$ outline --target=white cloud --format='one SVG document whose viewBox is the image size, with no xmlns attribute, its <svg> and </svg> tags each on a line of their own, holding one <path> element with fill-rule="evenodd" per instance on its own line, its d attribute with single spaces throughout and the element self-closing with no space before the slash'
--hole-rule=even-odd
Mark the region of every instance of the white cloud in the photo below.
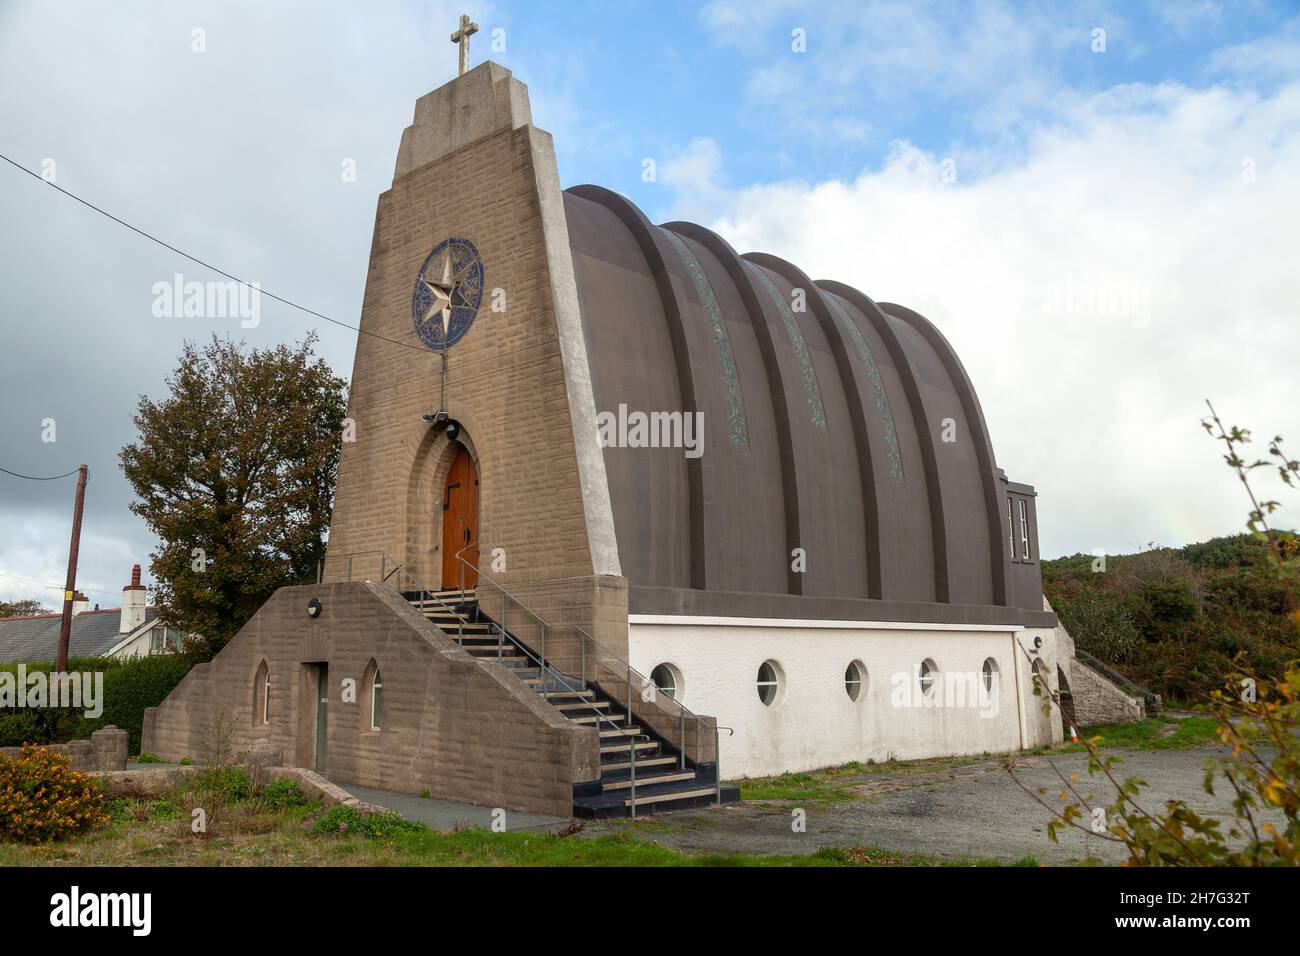
<svg viewBox="0 0 1300 956">
<path fill-rule="evenodd" d="M 1071 98 L 1053 123 L 1032 134 L 1015 161 L 996 168 L 988 157 L 956 157 L 957 183 L 944 184 L 940 157 L 897 142 L 885 166 L 848 182 L 774 183 L 726 191 L 715 144 L 683 190 L 678 217 L 706 207 L 723 210 L 708 220 L 739 250 L 765 250 L 796 262 L 813 276 L 845 280 L 877 300 L 906 304 L 931 318 L 952 341 L 979 391 L 1000 463 L 1013 478 L 1034 483 L 1040 492 L 1044 553 L 1130 548 L 1138 542 L 1182 543 L 1240 529 L 1248 503 L 1198 423 L 1208 396 L 1228 421 L 1300 442 L 1300 409 L 1293 400 L 1294 370 L 1300 363 L 1300 337 L 1295 331 L 1300 275 L 1294 264 L 1300 224 L 1300 83 L 1271 95 L 1167 85 L 1122 87 L 1101 95 Z M 1242 177 L 1246 158 L 1255 161 L 1256 181 Z M 1285 519 L 1300 525 L 1300 500 Z"/>
<path fill-rule="evenodd" d="M 1026 113 L 1047 105 L 1059 87 L 1059 78 L 1070 53 L 1089 54 L 1093 27 L 1106 28 L 1109 56 L 1129 59 L 1142 53 L 1124 18 L 1097 4 L 1013 4 L 994 0 L 957 8 L 942 0 L 839 0 L 814 4 L 768 0 L 712 0 L 699 15 L 714 42 L 760 58 L 746 85 L 747 115 L 755 124 L 774 127 L 802 139 L 860 141 L 872 127 L 861 118 L 870 115 L 874 125 L 940 106 L 960 106 L 980 131 L 995 135 Z M 806 29 L 806 53 L 790 50 L 790 30 Z M 845 126 L 846 114 L 857 120 Z"/>
<path fill-rule="evenodd" d="M 729 207 L 733 195 L 722 184 L 723 161 L 721 148 L 712 138 L 702 137 L 693 140 L 685 147 L 667 157 L 660 165 L 657 175 L 659 181 L 674 192 L 676 200 L 675 210 L 684 210 L 684 217 L 696 220 L 705 220 L 721 214 Z"/>
<path fill-rule="evenodd" d="M 1188 36 L 1200 30 L 1208 30 L 1216 26 L 1222 21 L 1223 5 L 1217 0 L 1154 0 L 1152 6 L 1161 22 L 1170 28 L 1179 36 Z"/>
<path fill-rule="evenodd" d="M 1300 78 L 1300 19 L 1290 21 L 1279 33 L 1219 49 L 1211 56 L 1209 66 L 1212 73 L 1229 75 L 1241 81 L 1256 82 L 1267 79 L 1284 80 Z"/>
</svg>

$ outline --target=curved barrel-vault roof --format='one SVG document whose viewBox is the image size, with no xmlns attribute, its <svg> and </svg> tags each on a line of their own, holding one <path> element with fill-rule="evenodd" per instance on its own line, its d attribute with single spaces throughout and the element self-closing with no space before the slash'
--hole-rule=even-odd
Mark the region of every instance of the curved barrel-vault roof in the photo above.
<svg viewBox="0 0 1300 956">
<path fill-rule="evenodd" d="M 698 225 L 676 222 L 655 226 L 628 199 L 600 187 L 583 185 L 565 191 L 564 203 L 597 412 L 703 412 L 703 454 L 689 458 L 681 448 L 604 448 L 621 565 L 635 596 L 638 589 L 772 595 L 960 606 L 1014 607 L 1008 575 L 1010 556 L 1001 502 L 1004 488 L 976 393 L 954 351 L 932 323 L 905 307 L 883 304 L 840 282 L 811 280 L 794 265 L 766 254 L 739 255 L 718 235 Z M 795 548 L 806 554 L 806 570 L 793 570 Z M 1025 607 L 1039 607 L 1036 593 Z"/>
</svg>

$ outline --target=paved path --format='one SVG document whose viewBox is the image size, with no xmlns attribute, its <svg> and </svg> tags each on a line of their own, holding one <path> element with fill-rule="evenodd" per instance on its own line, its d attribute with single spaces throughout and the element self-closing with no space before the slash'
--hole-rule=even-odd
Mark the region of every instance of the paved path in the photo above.
<svg viewBox="0 0 1300 956">
<path fill-rule="evenodd" d="M 1000 757 L 970 762 L 943 760 L 913 762 L 897 769 L 879 768 L 850 780 L 854 799 L 841 803 L 807 802 L 800 807 L 806 812 L 806 832 L 792 832 L 792 811 L 801 804 L 788 801 L 756 801 L 648 816 L 634 823 L 625 820 L 587 821 L 584 837 L 622 831 L 687 852 L 774 854 L 811 854 L 821 847 L 867 845 L 893 852 L 952 858 L 996 859 L 1008 863 L 1030 856 L 1044 864 L 1071 864 L 1090 857 L 1117 864 L 1127 857 L 1122 846 L 1072 828 L 1061 832 L 1059 845 L 1046 839 L 1046 824 L 1051 816 L 1002 769 Z M 1204 759 L 1227 752 L 1219 746 L 1180 750 L 1123 752 L 1116 778 L 1139 776 L 1148 782 L 1140 801 L 1145 808 L 1160 809 L 1166 799 L 1180 798 L 1200 813 L 1227 815 L 1231 801 L 1222 791 L 1211 797 L 1202 788 Z M 348 785 L 347 790 L 359 798 L 445 831 L 457 823 L 491 827 L 492 808 Z M 1086 753 L 1018 757 L 1017 776 L 1031 792 L 1048 787 L 1044 800 L 1056 805 L 1061 784 L 1053 765 L 1066 776 L 1080 775 L 1075 785 L 1090 802 L 1110 803 L 1114 791 L 1102 778 L 1088 777 Z M 554 830 L 566 824 L 568 819 L 507 811 L 508 830 Z"/>
<path fill-rule="evenodd" d="M 624 829 L 680 850 L 766 854 L 809 854 L 824 846 L 870 845 L 889 851 L 947 857 L 994 858 L 1008 863 L 1031 855 L 1040 863 L 1068 864 L 1090 856 L 1115 864 L 1127 857 L 1122 846 L 1074 829 L 1061 833 L 1059 846 L 1046 839 L 1046 824 L 1050 817 L 1001 767 L 999 758 L 962 765 L 944 761 L 916 762 L 904 770 L 878 769 L 854 785 L 855 799 L 844 803 L 808 803 L 806 833 L 791 832 L 793 802 L 760 801 L 661 815 L 637 825 L 613 822 L 588 825 L 588 833 Z M 1215 797 L 1205 794 L 1202 785 L 1204 759 L 1224 748 L 1203 747 L 1183 750 L 1125 752 L 1116 779 L 1137 775 L 1150 783 L 1140 799 L 1144 808 L 1160 809 L 1167 798 L 1181 798 L 1200 813 L 1226 813 L 1231 801 L 1222 791 Z M 1088 777 L 1086 753 L 1052 755 L 1049 760 L 1064 774 L 1078 773 L 1080 794 L 1099 796 L 1103 804 L 1113 800 L 1113 788 L 1102 779 Z M 1057 803 L 1061 783 L 1046 757 L 1025 756 L 1018 759 L 1020 780 L 1035 794 L 1040 786 L 1050 788 L 1044 800 Z"/>
<path fill-rule="evenodd" d="M 427 798 L 348 784 L 342 787 L 361 801 L 390 809 L 408 819 L 423 822 L 438 830 L 448 830 L 459 823 L 491 829 L 493 808 L 446 800 Z M 508 831 L 549 830 L 564 826 L 569 819 L 506 810 L 505 822 Z"/>
</svg>

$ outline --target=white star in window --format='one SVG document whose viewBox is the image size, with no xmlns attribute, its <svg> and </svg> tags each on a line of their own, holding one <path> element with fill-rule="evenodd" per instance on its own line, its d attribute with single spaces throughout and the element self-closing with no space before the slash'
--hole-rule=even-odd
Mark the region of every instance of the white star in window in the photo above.
<svg viewBox="0 0 1300 956">
<path fill-rule="evenodd" d="M 431 281 L 422 276 L 420 280 L 430 293 L 431 297 L 430 305 L 422 318 L 422 323 L 426 323 L 436 315 L 440 316 L 444 331 L 444 342 L 449 334 L 449 326 L 452 314 L 451 297 L 455 284 L 451 271 L 451 256 L 443 254 L 442 276 Z"/>
</svg>

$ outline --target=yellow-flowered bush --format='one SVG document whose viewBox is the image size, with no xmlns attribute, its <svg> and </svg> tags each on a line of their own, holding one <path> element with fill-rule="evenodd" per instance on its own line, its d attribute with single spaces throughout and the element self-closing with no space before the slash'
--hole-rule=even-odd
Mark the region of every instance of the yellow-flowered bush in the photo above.
<svg viewBox="0 0 1300 956">
<path fill-rule="evenodd" d="M 33 745 L 23 745 L 17 759 L 0 754 L 0 840 L 11 842 L 47 842 L 64 838 L 102 826 L 110 819 L 104 809 L 104 795 L 97 781 L 89 775 L 72 769 L 70 757 Z"/>
</svg>

